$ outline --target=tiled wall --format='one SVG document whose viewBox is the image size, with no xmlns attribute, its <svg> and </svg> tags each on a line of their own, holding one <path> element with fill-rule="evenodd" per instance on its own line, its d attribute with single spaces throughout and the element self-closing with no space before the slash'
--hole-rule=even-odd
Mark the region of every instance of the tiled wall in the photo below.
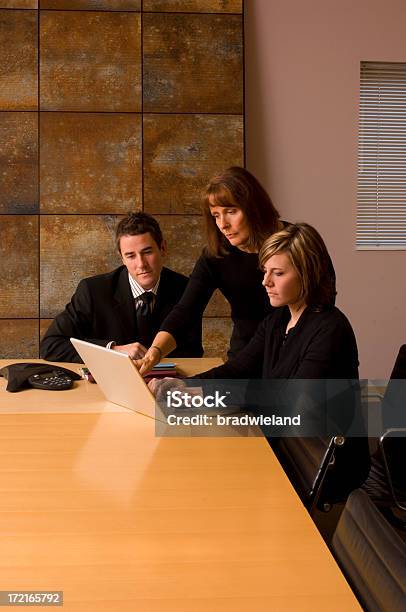
<svg viewBox="0 0 406 612">
<path fill-rule="evenodd" d="M 189 274 L 203 244 L 199 193 L 212 174 L 232 164 L 244 164 L 243 81 L 243 29 L 242 0 L 29 0 L 0 0 L 0 357 L 36 358 L 40 336 L 53 316 L 65 306 L 81 277 L 108 271 L 120 263 L 114 251 L 113 237 L 116 221 L 129 210 L 143 209 L 157 216 L 169 244 L 168 266 Z M 230 334 L 229 308 L 222 297 L 216 294 L 205 313 L 205 346 L 207 356 L 224 352 Z"/>
</svg>

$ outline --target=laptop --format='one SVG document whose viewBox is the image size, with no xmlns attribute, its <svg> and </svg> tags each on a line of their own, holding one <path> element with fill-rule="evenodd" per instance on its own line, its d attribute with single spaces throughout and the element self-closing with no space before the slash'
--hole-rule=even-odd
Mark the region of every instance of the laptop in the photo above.
<svg viewBox="0 0 406 612">
<path fill-rule="evenodd" d="M 108 401 L 119 405 L 156 419 L 156 404 L 155 399 L 144 380 L 138 371 L 132 359 L 127 355 L 118 351 L 111 350 L 79 339 L 70 338 L 71 342 L 90 371 L 102 392 Z"/>
</svg>

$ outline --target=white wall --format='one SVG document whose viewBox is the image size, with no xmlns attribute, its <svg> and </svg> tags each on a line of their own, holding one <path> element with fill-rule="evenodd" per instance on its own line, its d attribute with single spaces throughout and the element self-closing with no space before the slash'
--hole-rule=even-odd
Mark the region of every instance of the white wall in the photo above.
<svg viewBox="0 0 406 612">
<path fill-rule="evenodd" d="M 357 145 L 360 61 L 406 61 L 406 1 L 399 0 L 245 0 L 245 9 L 247 166 L 263 183 L 270 193 L 283 218 L 292 221 L 306 221 L 316 226 L 324 237 L 336 268 L 338 293 L 337 304 L 347 315 L 352 323 L 358 340 L 362 378 L 388 378 L 400 343 L 406 343 L 406 251 L 367 252 L 355 250 L 357 167 Z"/>
</svg>

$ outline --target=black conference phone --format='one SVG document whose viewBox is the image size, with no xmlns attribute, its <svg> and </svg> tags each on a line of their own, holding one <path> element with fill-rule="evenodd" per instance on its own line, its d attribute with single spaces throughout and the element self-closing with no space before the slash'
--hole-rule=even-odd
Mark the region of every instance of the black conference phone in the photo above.
<svg viewBox="0 0 406 612">
<path fill-rule="evenodd" d="M 80 380 L 80 376 L 72 370 L 51 364 L 39 363 L 34 363 L 19 363 L 11 364 L 0 369 L 0 376 L 4 376 L 8 381 L 6 391 L 13 392 L 20 391 L 28 387 L 32 387 L 45 390 L 65 390 L 71 388 L 74 380 Z"/>
<path fill-rule="evenodd" d="M 71 388 L 73 384 L 73 379 L 62 370 L 56 369 L 46 373 L 39 373 L 32 375 L 28 378 L 28 384 L 32 387 L 45 390 L 56 390 L 54 391 L 65 390 Z"/>
</svg>

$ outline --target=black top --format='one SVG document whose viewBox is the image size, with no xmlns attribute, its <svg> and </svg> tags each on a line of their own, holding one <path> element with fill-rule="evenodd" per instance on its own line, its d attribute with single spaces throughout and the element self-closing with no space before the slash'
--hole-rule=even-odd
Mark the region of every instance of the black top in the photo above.
<svg viewBox="0 0 406 612">
<path fill-rule="evenodd" d="M 120 345 L 139 341 L 134 297 L 132 294 L 126 267 L 121 266 L 111 272 L 81 280 L 75 292 L 65 310 L 56 316 L 40 344 L 40 353 L 42 358 L 52 361 L 80 362 L 80 358 L 70 341 L 70 336 L 104 346 L 111 340 Z M 161 273 L 159 286 L 150 320 L 152 338 L 157 332 L 162 322 L 181 297 L 188 281 L 187 277 L 164 267 Z M 170 356 L 187 357 L 201 357 L 203 350 L 201 340 L 201 325 L 196 325 L 184 334 L 176 349 Z"/>
<path fill-rule="evenodd" d="M 289 308 L 285 306 L 277 309 L 264 320 L 247 346 L 236 356 L 223 365 L 196 376 L 196 378 L 211 378 L 224 379 L 239 378 L 246 379 L 253 378 L 278 379 L 358 379 L 358 354 L 355 336 L 349 321 L 339 309 L 333 306 L 326 308 L 320 312 L 308 308 L 304 311 L 296 325 L 285 335 L 286 326 L 290 318 Z"/>
<path fill-rule="evenodd" d="M 182 298 L 162 324 L 160 329 L 170 333 L 175 339 L 177 343 L 181 340 L 184 330 L 199 325 L 204 311 L 215 289 L 219 289 L 231 305 L 231 316 L 234 324 L 231 341 L 231 353 L 235 354 L 247 344 L 254 334 L 259 323 L 273 310 L 262 284 L 263 274 L 259 269 L 258 254 L 244 252 L 230 245 L 228 254 L 221 257 L 208 256 L 203 253 L 197 261 Z"/>
<path fill-rule="evenodd" d="M 254 335 L 260 322 L 274 310 L 262 285 L 263 273 L 259 267 L 258 253 L 247 253 L 229 244 L 227 254 L 217 257 L 208 255 L 203 252 L 196 263 L 182 298 L 161 325 L 161 330 L 169 332 L 175 339 L 178 344 L 186 330 L 201 325 L 201 318 L 208 303 L 215 290 L 219 289 L 231 306 L 231 316 L 233 323 L 233 328 L 228 356 L 233 357 L 247 345 Z M 333 265 L 329 257 L 329 272 L 334 291 L 336 279 Z M 283 227 L 287 227 L 290 223 L 281 220 Z"/>
</svg>

